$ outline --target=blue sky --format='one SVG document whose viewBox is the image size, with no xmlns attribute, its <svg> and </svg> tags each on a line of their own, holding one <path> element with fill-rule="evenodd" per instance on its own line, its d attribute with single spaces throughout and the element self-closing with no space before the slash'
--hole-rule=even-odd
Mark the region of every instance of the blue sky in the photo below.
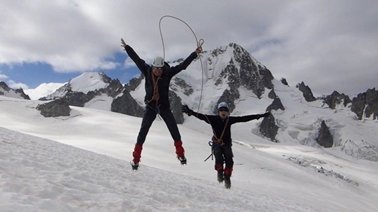
<svg viewBox="0 0 378 212">
<path fill-rule="evenodd" d="M 180 1 L 174 0 L 143 0 L 135 1 L 129 0 L 119 1 L 97 0 L 90 1 L 74 0 L 48 1 L 42 0 L 2 0 L 0 12 L 0 79 L 12 85 L 33 88 L 41 83 L 52 82 L 64 82 L 84 71 L 102 71 L 113 78 L 119 78 L 123 83 L 139 73 L 120 47 L 120 37 L 124 38 L 146 62 L 150 63 L 155 56 L 162 55 L 162 48 L 159 31 L 159 19 L 165 15 L 172 15 L 187 21 L 199 37 L 205 39 L 204 50 L 210 51 L 220 46 L 225 46 L 232 42 L 239 44 L 250 52 L 252 56 L 270 69 L 275 78 L 279 79 L 285 77 L 292 86 L 304 81 L 316 95 L 329 94 L 336 90 L 350 95 L 354 95 L 377 86 L 378 79 L 376 61 L 378 57 L 378 24 L 376 17 L 378 13 L 378 1 L 374 0 L 320 0 L 314 1 L 292 0 L 246 0 L 236 1 L 220 0 L 215 3 L 209 0 Z M 183 24 L 173 20 L 164 20 L 162 28 L 166 44 L 166 60 L 172 60 L 185 57 L 197 47 L 190 31 Z"/>
<path fill-rule="evenodd" d="M 28 63 L 19 63 L 10 65 L 4 64 L 0 64 L 0 74 L 7 76 L 8 78 L 4 80 L 10 84 L 20 85 L 24 84 L 23 87 L 34 88 L 43 83 L 49 82 L 62 83 L 67 82 L 71 79 L 76 77 L 82 73 L 82 71 L 59 72 L 55 71 L 53 67 L 49 64 L 40 62 Z M 114 68 L 106 70 L 92 70 L 95 71 L 104 72 L 110 77 L 114 79 L 117 78 L 123 83 L 127 83 L 130 79 L 136 76 L 141 72 L 135 67 L 130 67 L 126 68 L 123 64 L 127 57 L 127 54 L 122 52 L 116 54 L 113 59 L 113 62 L 119 64 Z"/>
</svg>

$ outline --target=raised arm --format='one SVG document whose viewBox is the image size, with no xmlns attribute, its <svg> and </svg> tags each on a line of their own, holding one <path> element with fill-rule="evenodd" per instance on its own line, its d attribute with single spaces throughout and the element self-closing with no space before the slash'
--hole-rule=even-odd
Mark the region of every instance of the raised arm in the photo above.
<svg viewBox="0 0 378 212">
<path fill-rule="evenodd" d="M 264 117 L 266 117 L 270 115 L 270 112 L 266 112 L 268 113 L 261 114 L 257 114 L 242 116 L 230 116 L 230 120 L 229 118 L 230 124 L 241 122 L 247 122 L 252 120 L 257 119 Z"/>
<path fill-rule="evenodd" d="M 146 64 L 144 60 L 140 58 L 134 50 L 128 45 L 127 45 L 123 39 L 121 39 L 122 47 L 124 48 L 128 55 L 134 62 L 140 70 L 146 77 L 147 74 L 147 70 L 151 67 L 147 64 Z"/>
<path fill-rule="evenodd" d="M 185 104 L 182 108 L 182 112 L 187 114 L 189 116 L 193 115 L 195 117 L 206 122 L 206 123 L 210 124 L 210 119 L 212 119 L 212 116 L 211 115 L 207 115 L 195 112 L 192 110 L 186 105 Z"/>
<path fill-rule="evenodd" d="M 202 51 L 202 47 L 199 47 L 195 50 L 197 51 L 192 52 L 183 62 L 176 66 L 172 67 L 171 68 L 169 74 L 170 77 L 172 77 L 181 71 L 186 69 L 190 64 Z"/>
</svg>

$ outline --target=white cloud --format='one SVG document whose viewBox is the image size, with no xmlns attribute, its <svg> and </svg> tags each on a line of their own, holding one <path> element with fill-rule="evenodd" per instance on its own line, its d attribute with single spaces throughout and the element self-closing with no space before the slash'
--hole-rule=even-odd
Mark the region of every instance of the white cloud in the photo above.
<svg viewBox="0 0 378 212">
<path fill-rule="evenodd" d="M 26 89 L 29 87 L 26 84 L 22 83 L 16 83 L 15 81 L 8 79 L 10 78 L 6 75 L 1 73 L 1 70 L 0 73 L 0 81 L 2 81 L 6 83 L 10 88 L 16 89 L 23 88 L 21 89 Z"/>
<path fill-rule="evenodd" d="M 0 81 L 4 81 L 8 79 L 8 76 L 3 74 L 2 75 L 0 70 Z"/>
<path fill-rule="evenodd" d="M 10 88 L 17 89 L 21 88 L 24 89 L 28 89 L 28 86 L 26 84 L 18 82 L 12 81 L 14 80 L 10 80 L 8 81 L 7 82 L 7 83 Z"/>
<path fill-rule="evenodd" d="M 124 62 L 124 66 L 126 69 L 134 67 L 136 67 L 136 64 L 128 57 Z"/>
<path fill-rule="evenodd" d="M 205 38 L 204 50 L 208 50 L 233 42 L 239 43 L 252 53 L 254 57 L 270 68 L 276 77 L 286 77 L 289 82 L 297 83 L 303 80 L 316 92 L 329 93 L 335 89 L 349 93 L 359 92 L 376 85 L 377 80 L 375 61 L 378 55 L 378 23 L 375 18 L 378 13 L 378 5 L 375 0 L 352 1 L 354 0 L 316 1 L 284 0 L 280 1 L 271 0 L 211 1 L 142 0 L 138 1 L 125 0 L 121 1 L 94 0 L 89 3 L 83 0 L 34 1 L 20 0 L 22 1 L 3 0 L 0 12 L 0 63 L 34 62 L 39 61 L 51 64 L 55 70 L 62 72 L 82 70 L 110 69 L 123 64 L 117 64 L 107 59 L 116 52 L 122 52 L 120 45 L 121 36 L 135 49 L 137 53 L 147 61 L 158 55 L 162 55 L 162 47 L 158 27 L 159 18 L 167 14 L 176 16 L 188 22 L 199 38 Z M 166 56 L 168 60 L 185 57 L 196 48 L 194 38 L 185 25 L 174 20 L 165 19 L 162 24 L 166 47 Z M 132 64 L 126 61 L 127 66 Z"/>
</svg>

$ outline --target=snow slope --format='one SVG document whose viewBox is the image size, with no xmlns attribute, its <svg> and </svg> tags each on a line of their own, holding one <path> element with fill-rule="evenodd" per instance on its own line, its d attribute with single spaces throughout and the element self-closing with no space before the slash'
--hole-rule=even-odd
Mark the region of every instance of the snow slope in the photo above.
<svg viewBox="0 0 378 212">
<path fill-rule="evenodd" d="M 70 84 L 72 91 L 87 93 L 90 91 L 94 91 L 108 86 L 108 83 L 105 83 L 102 78 L 102 74 L 101 74 L 97 72 L 85 72 L 80 75 L 80 76 L 75 78 L 70 81 Z"/>
<path fill-rule="evenodd" d="M 293 202 L 289 203 L 283 199 L 273 199 L 267 196 L 262 196 L 242 190 L 236 190 L 223 196 L 225 190 L 214 183 L 150 167 L 144 166 L 142 171 L 133 172 L 125 161 L 120 160 L 78 149 L 52 141 L 0 128 L 0 165 L 1 169 L 0 206 L 0 211 L 135 211 L 206 211 L 214 209 L 225 211 L 246 211 L 250 210 L 263 211 L 283 211 L 287 210 L 296 211 L 308 209 Z"/>
<path fill-rule="evenodd" d="M 139 172 L 131 172 L 129 165 L 132 151 L 142 119 L 95 109 L 72 107 L 71 117 L 43 118 L 35 108 L 39 102 L 0 97 L 0 126 L 14 131 L 0 129 L 0 174 L 0 210 L 9 212 L 14 208 L 30 211 L 57 209 L 59 211 L 111 211 L 139 210 L 152 211 L 206 211 L 219 209 L 223 211 L 378 211 L 378 163 L 365 160 L 359 160 L 335 150 L 325 150 L 321 148 L 289 143 L 275 144 L 251 133 L 251 129 L 258 121 L 234 125 L 234 146 L 235 164 L 231 190 L 227 190 L 216 182 L 216 174 L 213 168 L 213 161 L 202 162 L 211 153 L 206 141 L 211 135 L 209 126 L 198 120 L 190 118 L 184 125 L 179 125 L 189 165 L 181 166 L 175 156 L 173 144 L 164 122 L 157 118 L 150 131 L 142 155 L 142 163 Z M 86 151 L 56 143 L 51 140 L 85 149 Z"/>
</svg>

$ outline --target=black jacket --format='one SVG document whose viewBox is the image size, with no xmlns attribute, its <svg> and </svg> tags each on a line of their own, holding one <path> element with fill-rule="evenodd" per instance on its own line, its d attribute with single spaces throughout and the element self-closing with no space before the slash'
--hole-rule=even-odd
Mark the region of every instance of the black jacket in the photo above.
<svg viewBox="0 0 378 212">
<path fill-rule="evenodd" d="M 197 56 L 196 52 L 191 53 L 190 56 L 177 66 L 170 67 L 166 62 L 163 71 L 163 73 L 158 82 L 158 86 L 159 92 L 160 97 L 158 102 L 147 102 L 152 98 L 153 94 L 152 70 L 152 67 L 146 63 L 143 59 L 140 58 L 132 48 L 128 45 L 126 45 L 125 49 L 130 58 L 134 61 L 137 66 L 145 77 L 145 89 L 146 93 L 145 100 L 146 103 L 152 106 L 160 105 L 161 108 L 170 108 L 169 99 L 169 88 L 170 82 L 174 75 L 175 75 L 181 71 L 186 69 L 190 64 Z"/>
<path fill-rule="evenodd" d="M 224 143 L 224 145 L 232 145 L 231 130 L 231 125 L 235 123 L 241 122 L 245 122 L 263 117 L 263 114 L 250 115 L 244 116 L 229 116 L 227 125 L 226 126 L 227 119 L 222 119 L 220 116 L 216 115 L 206 115 L 199 113 L 197 113 L 193 111 L 192 114 L 194 116 L 201 120 L 202 120 L 211 125 L 214 135 L 218 138 L 220 138 L 223 131 L 225 129 L 222 139 Z"/>
</svg>

